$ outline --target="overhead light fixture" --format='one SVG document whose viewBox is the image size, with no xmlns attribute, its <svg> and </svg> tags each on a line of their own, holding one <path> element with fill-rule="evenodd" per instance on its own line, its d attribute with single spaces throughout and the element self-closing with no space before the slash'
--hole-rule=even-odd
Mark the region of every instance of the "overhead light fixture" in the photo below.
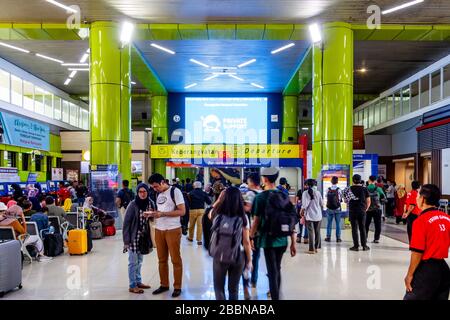
<svg viewBox="0 0 450 320">
<path fill-rule="evenodd" d="M 52 61 L 57 62 L 61 64 L 65 62 L 62 62 L 64 61 L 54 58 L 44 55 L 37 53 L 35 55 L 44 59 L 46 59 Z"/>
<path fill-rule="evenodd" d="M 65 10 L 73 13 L 77 13 L 78 11 L 75 9 L 71 7 L 65 5 L 53 0 L 47 0 L 45 1 L 61 8 L 65 9 Z"/>
<path fill-rule="evenodd" d="M 152 43 L 151 46 L 163 51 L 164 51 L 171 54 L 175 54 L 175 52 L 171 50 L 161 46 L 154 43 Z"/>
<path fill-rule="evenodd" d="M 133 85 L 136 85 L 136 82 L 133 81 L 129 82 Z"/>
<path fill-rule="evenodd" d="M 387 10 L 382 11 L 382 15 L 387 14 L 403 9 L 420 3 L 424 2 L 424 0 L 414 0 L 416 1 L 411 1 L 398 6 L 392 8 Z"/>
<path fill-rule="evenodd" d="M 219 74 L 213 74 L 213 75 L 208 77 L 202 80 L 207 81 L 208 81 L 215 78 L 219 76 Z"/>
<path fill-rule="evenodd" d="M 358 71 L 362 73 L 368 72 L 367 71 L 367 69 L 363 67 L 364 68 L 359 69 Z"/>
<path fill-rule="evenodd" d="M 90 48 L 88 48 L 86 52 L 89 53 L 90 53 Z"/>
<path fill-rule="evenodd" d="M 253 63 L 256 62 L 256 59 L 252 59 L 250 60 L 238 65 L 238 68 L 241 68 L 248 65 Z"/>
<path fill-rule="evenodd" d="M 234 72 L 213 72 L 214 75 L 220 75 L 218 76 L 223 75 L 235 75 L 238 73 Z"/>
<path fill-rule="evenodd" d="M 309 30 L 312 42 L 315 43 L 322 41 L 322 37 L 320 28 L 318 24 L 316 23 L 309 25 Z"/>
<path fill-rule="evenodd" d="M 31 51 L 17 47 L 3 42 L 0 42 L 0 45 L 8 48 L 20 51 L 25 53 L 29 53 Z"/>
<path fill-rule="evenodd" d="M 87 60 L 89 56 L 89 55 L 90 54 L 87 53 L 83 54 L 83 55 L 81 59 L 80 58 L 80 63 L 85 63 Z"/>
<path fill-rule="evenodd" d="M 68 68 L 69 71 L 88 71 L 91 69 L 87 68 Z"/>
<path fill-rule="evenodd" d="M 201 66 L 206 67 L 204 68 L 209 68 L 210 66 L 199 61 L 194 59 L 190 59 L 190 61 Z"/>
<path fill-rule="evenodd" d="M 302 130 L 307 131 L 310 129 L 306 127 L 303 127 Z"/>
<path fill-rule="evenodd" d="M 72 79 L 71 78 L 67 78 L 64 83 L 64 85 L 68 85 L 71 81 Z"/>
<path fill-rule="evenodd" d="M 74 70 L 70 73 L 69 78 L 73 78 L 77 73 L 79 71 Z"/>
<path fill-rule="evenodd" d="M 86 67 L 90 65 L 87 63 L 63 63 L 60 65 L 65 66 L 81 67 Z"/>
<path fill-rule="evenodd" d="M 194 84 L 191 84 L 187 86 L 184 87 L 184 89 L 188 89 L 197 85 L 197 83 L 192 83 Z"/>
<path fill-rule="evenodd" d="M 271 50 L 271 54 L 275 54 L 285 50 L 291 47 L 295 46 L 295 43 L 291 43 L 289 44 L 279 48 L 272 51 Z"/>
<path fill-rule="evenodd" d="M 122 23 L 121 30 L 120 39 L 122 46 L 122 47 L 130 43 L 131 42 L 134 30 L 135 27 L 133 23 L 126 21 Z"/>
<path fill-rule="evenodd" d="M 264 89 L 264 87 L 258 84 L 254 83 L 249 83 L 253 86 L 259 88 Z"/>
<path fill-rule="evenodd" d="M 245 80 L 233 74 L 228 74 L 229 76 L 240 81 L 244 81 Z"/>
<path fill-rule="evenodd" d="M 220 69 L 224 70 L 222 69 L 226 69 L 229 70 L 227 69 L 234 70 L 238 68 L 236 67 L 226 67 L 218 66 L 214 66 L 210 68 L 213 69 Z"/>
</svg>

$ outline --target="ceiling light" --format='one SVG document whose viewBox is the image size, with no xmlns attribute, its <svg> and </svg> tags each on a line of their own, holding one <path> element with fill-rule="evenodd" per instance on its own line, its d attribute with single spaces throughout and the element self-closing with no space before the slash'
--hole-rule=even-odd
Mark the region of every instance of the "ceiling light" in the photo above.
<svg viewBox="0 0 450 320">
<path fill-rule="evenodd" d="M 228 74 L 229 76 L 240 81 L 244 81 L 245 80 L 233 74 Z"/>
<path fill-rule="evenodd" d="M 135 25 L 127 21 L 126 21 L 122 23 L 121 29 L 120 40 L 122 44 L 122 47 L 130 43 L 132 39 L 132 36 L 134 31 Z"/>
<path fill-rule="evenodd" d="M 204 81 L 208 81 L 219 76 L 219 74 L 213 74 L 213 75 L 208 77 L 204 79 Z"/>
<path fill-rule="evenodd" d="M 69 78 L 73 78 L 77 73 L 79 71 L 74 70 L 70 73 Z"/>
<path fill-rule="evenodd" d="M 214 75 L 235 75 L 238 73 L 234 72 L 213 72 Z"/>
<path fill-rule="evenodd" d="M 363 73 L 367 72 L 367 69 L 366 68 L 362 68 L 358 70 L 359 72 Z"/>
<path fill-rule="evenodd" d="M 258 84 L 254 83 L 249 83 L 253 86 L 259 88 L 264 89 L 264 87 Z"/>
<path fill-rule="evenodd" d="M 64 9 L 68 11 L 73 13 L 77 13 L 78 11 L 75 9 L 71 7 L 65 5 L 53 0 L 46 0 L 47 2 Z"/>
<path fill-rule="evenodd" d="M 238 64 L 238 68 L 241 68 L 250 64 L 256 62 L 256 59 L 252 59 L 250 60 L 245 62 L 239 65 Z"/>
<path fill-rule="evenodd" d="M 71 81 L 73 79 L 67 78 L 65 82 L 64 81 L 64 85 L 68 85 Z"/>
<path fill-rule="evenodd" d="M 136 82 L 132 81 L 131 82 L 132 85 L 136 85 Z"/>
<path fill-rule="evenodd" d="M 197 83 L 192 83 L 194 84 L 191 84 L 187 86 L 184 87 L 184 89 L 188 89 L 197 85 Z"/>
<path fill-rule="evenodd" d="M 83 55 L 81 59 L 80 58 L 80 63 L 85 63 L 87 60 L 89 56 L 90 55 L 86 53 L 84 54 Z"/>
<path fill-rule="evenodd" d="M 238 68 L 236 67 L 226 67 L 218 66 L 214 66 L 210 68 L 213 69 L 229 69 L 234 70 Z"/>
<path fill-rule="evenodd" d="M 309 30 L 312 42 L 315 43 L 322 41 L 322 37 L 320 28 L 318 24 L 316 23 L 309 25 Z"/>
<path fill-rule="evenodd" d="M 55 58 L 54 58 L 44 55 L 37 53 L 35 55 L 44 59 L 46 59 L 52 61 L 57 62 L 61 64 L 64 63 L 64 62 Z"/>
<path fill-rule="evenodd" d="M 90 48 L 88 48 L 86 52 L 89 53 L 90 53 Z"/>
<path fill-rule="evenodd" d="M 8 48 L 20 51 L 25 53 L 29 53 L 30 51 L 11 45 L 8 44 L 3 42 L 0 42 L 0 45 Z"/>
<path fill-rule="evenodd" d="M 88 71 L 91 69 L 87 68 L 68 68 L 69 71 Z"/>
<path fill-rule="evenodd" d="M 190 59 L 190 61 L 194 63 L 204 67 L 209 68 L 209 65 L 203 63 L 199 61 L 194 59 Z"/>
<path fill-rule="evenodd" d="M 387 14 L 406 8 L 423 2 L 425 0 L 414 0 L 416 1 L 411 1 L 398 6 L 392 8 L 384 11 L 382 11 L 382 15 Z"/>
<path fill-rule="evenodd" d="M 167 52 L 171 54 L 175 54 L 175 52 L 171 50 L 161 46 L 154 43 L 152 43 L 151 46 L 152 46 L 163 51 Z"/>
<path fill-rule="evenodd" d="M 62 63 L 62 66 L 65 66 L 86 67 L 90 65 L 87 63 Z"/>
<path fill-rule="evenodd" d="M 275 54 L 287 49 L 295 45 L 295 43 L 291 43 L 289 44 L 279 48 L 272 51 L 271 50 L 271 54 Z"/>
<path fill-rule="evenodd" d="M 302 130 L 307 131 L 310 129 L 306 127 L 303 127 Z"/>
</svg>

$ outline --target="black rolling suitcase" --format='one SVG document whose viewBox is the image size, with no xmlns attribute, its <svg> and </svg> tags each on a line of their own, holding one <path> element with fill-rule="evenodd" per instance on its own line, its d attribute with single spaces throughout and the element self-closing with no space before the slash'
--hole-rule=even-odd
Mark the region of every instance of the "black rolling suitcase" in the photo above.
<svg viewBox="0 0 450 320">
<path fill-rule="evenodd" d="M 64 247 L 63 238 L 61 234 L 57 233 L 52 233 L 54 234 L 46 234 L 44 237 L 44 255 L 50 257 L 55 257 L 63 253 L 64 253 Z"/>
<path fill-rule="evenodd" d="M 212 221 L 208 218 L 208 215 L 212 208 L 213 207 L 208 207 L 205 211 L 205 212 L 202 218 L 203 241 L 203 245 L 206 250 L 209 250 L 209 246 L 211 234 Z"/>
</svg>

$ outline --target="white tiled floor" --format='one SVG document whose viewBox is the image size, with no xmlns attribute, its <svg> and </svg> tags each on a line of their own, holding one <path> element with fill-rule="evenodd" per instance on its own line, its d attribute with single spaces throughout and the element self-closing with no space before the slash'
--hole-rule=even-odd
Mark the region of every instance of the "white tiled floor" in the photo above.
<svg viewBox="0 0 450 320">
<path fill-rule="evenodd" d="M 369 252 L 352 252 L 347 250 L 351 245 L 351 230 L 343 230 L 343 242 L 339 244 L 323 242 L 320 252 L 312 256 L 305 253 L 307 245 L 297 243 L 298 255 L 292 259 L 287 252 L 284 256 L 282 266 L 282 291 L 285 299 L 402 299 L 404 292 L 403 279 L 408 266 L 409 254 L 406 244 L 383 236 L 379 244 L 372 244 Z M 127 254 L 122 254 L 121 232 L 115 236 L 94 241 L 94 249 L 90 254 L 83 256 L 70 256 L 66 254 L 47 262 L 29 264 L 25 263 L 23 271 L 23 289 L 12 292 L 6 295 L 4 299 L 170 299 L 170 292 L 157 296 L 151 295 L 151 290 L 159 286 L 156 251 L 145 257 L 142 271 L 144 282 L 151 285 L 152 289 L 141 295 L 128 293 Z M 182 252 L 184 267 L 183 292 L 180 299 L 214 299 L 212 276 L 212 261 L 203 248 L 189 242 L 183 237 Z M 268 288 L 264 258 L 262 253 L 257 292 L 253 292 L 256 299 L 267 299 L 266 293 Z"/>
</svg>

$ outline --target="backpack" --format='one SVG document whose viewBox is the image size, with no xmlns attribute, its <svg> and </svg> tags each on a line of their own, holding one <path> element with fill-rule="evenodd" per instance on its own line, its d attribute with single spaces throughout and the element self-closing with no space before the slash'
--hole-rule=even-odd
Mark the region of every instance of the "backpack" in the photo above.
<svg viewBox="0 0 450 320">
<path fill-rule="evenodd" d="M 185 216 L 189 216 L 189 198 L 186 192 L 182 192 L 183 198 L 184 198 L 185 210 Z M 172 186 L 170 191 L 170 195 L 172 200 L 176 208 L 175 195 L 175 187 Z"/>
<path fill-rule="evenodd" d="M 131 202 L 134 197 L 134 196 L 133 192 L 129 189 L 122 189 L 123 191 L 123 196 L 121 200 L 122 200 L 122 207 L 127 208 L 128 204 Z"/>
<path fill-rule="evenodd" d="M 377 191 L 377 188 L 375 188 L 372 192 L 368 190 L 371 202 L 369 207 L 368 211 L 373 211 L 378 210 L 381 208 L 380 197 Z"/>
<path fill-rule="evenodd" d="M 231 217 L 219 214 L 214 218 L 212 227 L 211 228 L 211 235 L 209 247 L 209 255 L 217 260 L 221 263 L 228 264 L 235 264 L 238 262 L 240 255 L 240 248 L 242 241 L 242 233 L 243 223 L 242 218 L 237 216 Z"/>
<path fill-rule="evenodd" d="M 327 205 L 326 205 L 328 209 L 335 210 L 339 209 L 341 207 L 339 197 L 339 188 L 335 189 L 328 188 L 327 195 Z"/>
<path fill-rule="evenodd" d="M 274 191 L 276 192 L 270 192 L 266 203 L 265 214 L 265 220 L 263 230 L 271 238 L 291 236 L 295 229 L 295 225 L 298 221 L 298 217 L 295 210 L 295 206 L 291 202 L 288 195 L 282 192 Z"/>
</svg>

